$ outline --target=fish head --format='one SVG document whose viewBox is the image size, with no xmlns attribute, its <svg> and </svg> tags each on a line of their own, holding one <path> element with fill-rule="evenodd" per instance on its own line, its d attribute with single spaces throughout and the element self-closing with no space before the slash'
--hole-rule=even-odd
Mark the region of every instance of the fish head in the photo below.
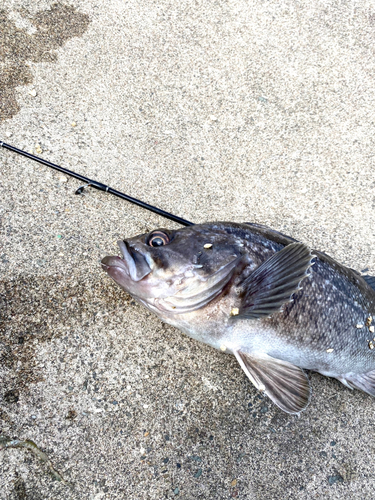
<svg viewBox="0 0 375 500">
<path fill-rule="evenodd" d="M 119 286 L 147 306 L 151 306 L 161 312 L 179 313 L 191 311 L 204 306 L 220 294 L 228 284 L 241 257 L 240 249 L 235 240 L 218 226 L 212 225 L 197 225 L 177 230 L 160 229 L 117 242 L 123 256 L 107 256 L 102 261 L 102 267 Z"/>
</svg>

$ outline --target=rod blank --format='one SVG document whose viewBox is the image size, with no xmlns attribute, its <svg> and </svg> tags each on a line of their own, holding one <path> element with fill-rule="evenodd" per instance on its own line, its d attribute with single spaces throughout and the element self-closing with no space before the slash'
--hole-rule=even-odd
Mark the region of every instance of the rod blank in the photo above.
<svg viewBox="0 0 375 500">
<path fill-rule="evenodd" d="M 195 225 L 193 223 L 170 213 L 127 195 L 108 186 L 97 181 L 93 180 L 48 161 L 32 154 L 0 141 L 0 146 L 25 157 L 77 179 L 85 183 L 86 185 L 111 194 L 159 215 L 185 226 Z M 79 187 L 78 194 L 83 191 Z"/>
</svg>

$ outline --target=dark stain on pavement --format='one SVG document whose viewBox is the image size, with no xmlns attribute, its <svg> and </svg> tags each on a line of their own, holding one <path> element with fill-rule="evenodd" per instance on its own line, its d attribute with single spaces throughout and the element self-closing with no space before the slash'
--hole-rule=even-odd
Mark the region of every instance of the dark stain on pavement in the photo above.
<svg viewBox="0 0 375 500">
<path fill-rule="evenodd" d="M 0 399 L 7 407 L 12 404 L 16 404 L 20 395 L 31 384 L 44 380 L 44 370 L 38 367 L 37 353 L 44 343 L 63 336 L 69 339 L 75 336 L 78 329 L 82 330 L 97 322 L 105 329 L 111 323 L 118 321 L 117 315 L 111 312 L 129 307 L 131 299 L 129 295 L 119 292 L 111 283 L 105 284 L 100 280 L 90 281 L 75 277 L 68 278 L 56 276 L 40 277 L 20 276 L 13 280 L 0 282 L 0 376 L 1 380 Z"/>
<path fill-rule="evenodd" d="M 18 476 L 14 483 L 13 495 L 11 496 L 11 500 L 27 500 L 28 496 L 27 497 L 26 487 L 25 483 L 21 476 Z"/>
<path fill-rule="evenodd" d="M 40 11 L 32 16 L 25 9 L 17 13 L 35 29 L 34 34 L 30 30 L 18 28 L 15 22 L 9 18 L 9 14 L 5 10 L 0 10 L 0 96 L 0 120 L 9 119 L 19 111 L 20 107 L 16 99 L 16 87 L 20 85 L 26 85 L 33 82 L 33 74 L 26 62 L 54 62 L 58 59 L 54 50 L 63 46 L 66 41 L 74 37 L 82 36 L 87 29 L 90 21 L 88 15 L 76 11 L 74 7 L 58 3 L 51 6 L 49 10 Z"/>
</svg>

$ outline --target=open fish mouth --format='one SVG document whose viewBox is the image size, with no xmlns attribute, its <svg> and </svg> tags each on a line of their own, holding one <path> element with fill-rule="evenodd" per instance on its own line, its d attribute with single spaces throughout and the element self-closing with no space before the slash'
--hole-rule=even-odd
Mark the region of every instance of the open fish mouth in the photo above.
<svg viewBox="0 0 375 500">
<path fill-rule="evenodd" d="M 115 281 L 120 283 L 124 277 L 124 274 L 129 277 L 133 281 L 139 281 L 150 273 L 151 269 L 144 256 L 132 248 L 124 241 L 121 240 L 117 242 L 122 254 L 122 258 L 115 256 L 107 256 L 101 260 L 102 267 Z"/>
</svg>

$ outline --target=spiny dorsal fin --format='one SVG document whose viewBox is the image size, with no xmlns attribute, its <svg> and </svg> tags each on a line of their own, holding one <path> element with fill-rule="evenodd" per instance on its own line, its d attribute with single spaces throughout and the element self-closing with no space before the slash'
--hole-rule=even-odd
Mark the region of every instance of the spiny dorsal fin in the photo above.
<svg viewBox="0 0 375 500">
<path fill-rule="evenodd" d="M 234 353 L 241 366 L 250 380 L 258 390 L 263 391 L 279 408 L 288 413 L 297 414 L 306 408 L 310 399 L 310 389 L 309 382 L 305 373 L 302 369 L 288 362 L 273 358 L 265 354 L 259 355 L 256 354 L 250 355 L 239 350 Z"/>
<path fill-rule="evenodd" d="M 375 277 L 368 275 L 363 275 L 362 277 L 371 288 L 375 290 Z"/>
<path fill-rule="evenodd" d="M 235 319 L 253 319 L 268 316 L 280 310 L 283 304 L 289 301 L 292 294 L 298 290 L 301 282 L 308 274 L 308 270 L 311 265 L 313 257 L 309 248 L 305 245 L 301 243 L 292 243 L 273 255 L 256 269 L 250 276 L 246 278 L 242 284 L 243 295 L 241 307 L 239 309 L 239 315 L 234 316 Z"/>
</svg>

